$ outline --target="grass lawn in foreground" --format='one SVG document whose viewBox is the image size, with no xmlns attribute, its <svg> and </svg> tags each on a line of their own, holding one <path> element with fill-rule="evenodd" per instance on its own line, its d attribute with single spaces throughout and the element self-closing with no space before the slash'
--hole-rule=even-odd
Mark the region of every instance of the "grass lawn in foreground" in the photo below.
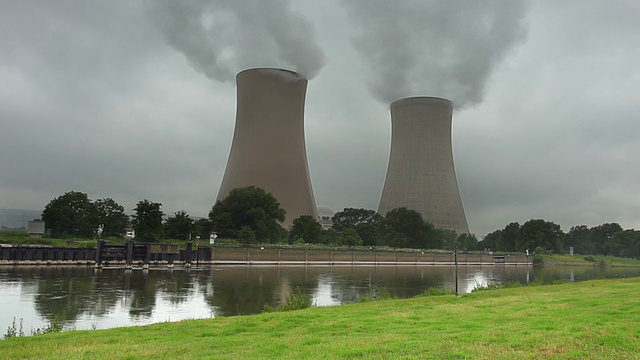
<svg viewBox="0 0 640 360">
<path fill-rule="evenodd" d="M 182 359 L 341 358 L 388 359 L 408 358 L 431 359 L 640 359 L 640 278 L 615 280 L 601 280 L 545 286 L 537 286 L 481 291 L 456 297 L 452 295 L 418 297 L 404 300 L 383 300 L 331 307 L 319 307 L 296 311 L 157 324 L 141 327 L 133 327 L 94 331 L 75 331 L 0 340 L 0 359 L 34 358 L 67 359 Z"/>
</svg>

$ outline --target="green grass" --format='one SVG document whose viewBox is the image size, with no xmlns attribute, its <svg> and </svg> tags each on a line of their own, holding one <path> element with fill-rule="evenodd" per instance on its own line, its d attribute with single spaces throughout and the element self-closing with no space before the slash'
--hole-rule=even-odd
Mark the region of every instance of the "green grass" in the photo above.
<svg viewBox="0 0 640 360">
<path fill-rule="evenodd" d="M 548 265 L 575 265 L 598 266 L 640 266 L 640 260 L 628 258 L 622 258 L 610 256 L 594 255 L 584 256 L 586 255 L 542 255 L 543 264 Z"/>
<path fill-rule="evenodd" d="M 601 280 L 545 286 L 512 288 L 476 292 L 458 297 L 451 295 L 382 300 L 332 307 L 318 307 L 295 311 L 267 313 L 257 315 L 155 324 L 150 326 L 91 331 L 73 331 L 29 337 L 18 337 L 0 341 L 0 357 L 4 359 L 37 358 L 62 359 L 100 358 L 117 359 L 258 359 L 267 358 L 290 359 L 393 359 L 404 358 L 427 359 L 635 359 L 640 352 L 640 296 L 640 278 L 615 280 Z"/>
</svg>

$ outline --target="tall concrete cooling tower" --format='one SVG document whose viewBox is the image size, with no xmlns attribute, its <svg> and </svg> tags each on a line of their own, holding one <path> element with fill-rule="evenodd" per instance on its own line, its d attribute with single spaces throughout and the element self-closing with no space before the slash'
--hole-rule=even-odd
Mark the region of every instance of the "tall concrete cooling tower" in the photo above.
<svg viewBox="0 0 640 360">
<path fill-rule="evenodd" d="M 439 228 L 454 230 L 459 234 L 469 232 L 456 178 L 452 150 L 451 130 L 453 110 L 452 102 L 446 99 L 431 97 L 413 97 L 399 100 L 391 103 L 392 133 L 391 150 L 387 174 L 378 212 L 383 215 L 394 208 L 403 207 L 420 212 L 424 219 Z"/>
<path fill-rule="evenodd" d="M 317 220 L 317 212 L 308 169 L 304 132 L 304 111 L 307 79 L 294 72 L 280 69 L 260 68 L 246 70 L 237 74 L 237 106 L 236 121 L 232 146 L 224 177 L 216 200 L 223 200 L 232 189 L 252 185 L 260 187 L 274 195 L 286 211 L 286 219 L 282 226 L 289 228 L 294 219 L 302 215 L 310 215 Z"/>
</svg>

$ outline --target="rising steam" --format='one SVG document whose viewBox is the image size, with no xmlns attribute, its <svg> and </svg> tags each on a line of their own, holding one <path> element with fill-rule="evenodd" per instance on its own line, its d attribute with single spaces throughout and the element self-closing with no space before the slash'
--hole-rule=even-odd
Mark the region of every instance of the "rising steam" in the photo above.
<svg viewBox="0 0 640 360">
<path fill-rule="evenodd" d="M 288 0 L 180 0 L 156 0 L 149 3 L 149 13 L 152 21 L 160 30 L 168 43 L 183 54 L 195 70 L 203 73 L 210 78 L 220 81 L 234 81 L 236 73 L 243 69 L 255 67 L 284 67 L 294 70 L 309 79 L 313 78 L 324 65 L 324 54 L 316 44 L 311 24 L 300 15 L 290 9 Z"/>
<path fill-rule="evenodd" d="M 527 0 L 502 0 L 480 1 L 454 0 L 408 0 L 400 1 L 378 0 L 343 0 L 349 10 L 349 16 L 360 29 L 359 35 L 352 39 L 354 45 L 369 65 L 371 73 L 370 91 L 378 100 L 388 103 L 404 97 L 420 95 L 431 95 L 449 98 L 459 107 L 476 104 L 482 101 L 485 85 L 493 69 L 505 56 L 512 47 L 525 38 L 526 30 L 523 20 L 528 6 Z"/>
</svg>

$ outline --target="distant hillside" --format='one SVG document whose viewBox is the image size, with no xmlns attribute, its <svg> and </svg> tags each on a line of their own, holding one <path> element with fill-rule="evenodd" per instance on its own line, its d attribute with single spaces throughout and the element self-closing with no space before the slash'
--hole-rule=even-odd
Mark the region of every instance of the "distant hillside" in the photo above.
<svg viewBox="0 0 640 360">
<path fill-rule="evenodd" d="M 41 218 L 42 210 L 11 209 L 0 209 L 0 226 L 4 226 L 8 228 L 14 228 L 27 227 L 28 221 Z"/>
</svg>

